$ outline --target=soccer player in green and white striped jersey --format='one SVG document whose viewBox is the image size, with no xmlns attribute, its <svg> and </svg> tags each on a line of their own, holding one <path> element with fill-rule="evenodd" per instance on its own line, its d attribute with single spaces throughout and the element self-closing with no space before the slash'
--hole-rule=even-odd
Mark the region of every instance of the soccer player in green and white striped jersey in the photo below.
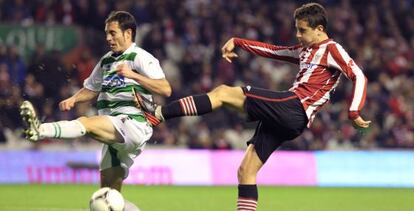
<svg viewBox="0 0 414 211">
<path fill-rule="evenodd" d="M 45 123 L 40 123 L 32 104 L 25 100 L 21 106 L 21 115 L 27 127 L 25 133 L 28 140 L 35 142 L 43 138 L 76 138 L 86 135 L 91 136 L 104 144 L 100 166 L 101 178 L 101 186 L 114 188 L 120 191 L 123 179 L 127 177 L 129 168 L 133 163 L 134 158 L 140 154 L 147 140 L 151 137 L 153 130 L 146 120 L 141 109 L 137 108 L 133 92 L 138 92 L 148 100 L 152 101 L 152 94 L 171 96 L 171 88 L 157 59 L 149 53 L 137 46 L 134 42 L 137 27 L 136 22 L 132 15 L 123 11 L 111 12 L 105 23 L 105 29 L 106 39 L 111 51 L 104 55 L 100 60 L 89 77 L 84 81 L 84 87 L 71 97 L 60 102 L 59 106 L 62 111 L 67 111 L 73 108 L 76 103 L 93 100 L 97 97 L 97 108 L 100 115 L 87 117 L 81 117 L 76 120 Z"/>
</svg>

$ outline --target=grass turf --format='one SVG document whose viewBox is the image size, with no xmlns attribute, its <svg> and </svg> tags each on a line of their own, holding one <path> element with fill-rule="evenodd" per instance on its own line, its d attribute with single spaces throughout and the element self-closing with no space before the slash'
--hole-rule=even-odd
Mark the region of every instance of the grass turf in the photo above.
<svg viewBox="0 0 414 211">
<path fill-rule="evenodd" d="M 414 196 L 414 189 L 382 188 L 328 188 L 306 187 L 266 187 L 262 186 L 258 188 L 260 194 L 258 209 L 260 211 L 351 211 L 409 211 L 413 210 L 412 196 Z M 210 210 L 225 211 L 235 211 L 237 191 L 237 187 L 198 187 L 176 186 L 138 186 L 126 185 L 122 192 L 125 197 L 136 204 L 144 211 L 206 211 Z M 99 187 L 95 185 L 0 185 L 0 211 L 75 211 L 88 210 L 88 203 L 90 195 Z"/>
</svg>

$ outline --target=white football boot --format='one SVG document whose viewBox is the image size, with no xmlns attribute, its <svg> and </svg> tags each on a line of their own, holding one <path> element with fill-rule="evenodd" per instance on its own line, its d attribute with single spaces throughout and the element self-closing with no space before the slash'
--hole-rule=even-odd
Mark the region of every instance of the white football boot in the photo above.
<svg viewBox="0 0 414 211">
<path fill-rule="evenodd" d="M 26 139 L 32 142 L 34 142 L 38 141 L 40 137 L 39 132 L 40 122 L 38 118 L 35 110 L 31 102 L 27 101 L 23 101 L 23 102 L 20 107 L 20 114 L 22 119 L 24 123 L 25 128 L 24 132 L 25 136 Z"/>
</svg>

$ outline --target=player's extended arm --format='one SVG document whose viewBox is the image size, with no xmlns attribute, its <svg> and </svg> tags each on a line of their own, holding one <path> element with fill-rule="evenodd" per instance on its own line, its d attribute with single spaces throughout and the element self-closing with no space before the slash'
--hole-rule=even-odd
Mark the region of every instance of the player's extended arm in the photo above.
<svg viewBox="0 0 414 211">
<path fill-rule="evenodd" d="M 352 101 L 349 107 L 348 117 L 353 121 L 353 125 L 358 128 L 368 128 L 371 122 L 365 120 L 360 116 L 360 112 L 365 103 L 366 95 L 367 79 L 360 68 L 353 61 L 342 47 L 334 44 L 328 46 L 330 53 L 328 57 L 329 64 L 339 69 L 352 81 L 353 85 Z"/>
<path fill-rule="evenodd" d="M 278 46 L 266 43 L 238 38 L 232 38 L 225 43 L 224 47 L 223 45 L 222 52 L 223 56 L 226 60 L 230 62 L 233 58 L 238 56 L 233 51 L 236 46 L 238 46 L 247 51 L 256 55 L 274 59 L 281 60 L 296 64 L 299 64 L 299 54 L 301 47 L 300 45 L 294 46 Z"/>
<path fill-rule="evenodd" d="M 91 100 L 95 98 L 98 94 L 98 92 L 93 91 L 86 88 L 83 88 L 78 91 L 72 96 L 64 100 L 59 103 L 59 107 L 61 111 L 67 111 L 74 107 L 75 104 L 79 102 L 83 102 Z"/>
<path fill-rule="evenodd" d="M 168 96 L 167 97 L 171 95 L 172 89 L 169 82 L 164 78 L 165 79 L 152 79 L 144 76 L 132 70 L 128 65 L 124 64 L 119 64 L 117 67 L 117 74 L 134 80 L 144 87 L 146 89 L 153 93 L 164 96 Z"/>
</svg>

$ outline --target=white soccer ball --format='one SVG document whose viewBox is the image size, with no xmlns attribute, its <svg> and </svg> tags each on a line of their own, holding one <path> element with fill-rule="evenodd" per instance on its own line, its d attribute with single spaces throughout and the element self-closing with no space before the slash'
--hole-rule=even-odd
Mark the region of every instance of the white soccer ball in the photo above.
<svg viewBox="0 0 414 211">
<path fill-rule="evenodd" d="M 94 193 L 93 194 L 90 200 L 89 205 L 91 211 L 123 211 L 125 204 L 124 198 L 123 197 L 120 192 L 114 189 L 112 189 L 108 187 L 105 187 L 98 190 Z"/>
</svg>

